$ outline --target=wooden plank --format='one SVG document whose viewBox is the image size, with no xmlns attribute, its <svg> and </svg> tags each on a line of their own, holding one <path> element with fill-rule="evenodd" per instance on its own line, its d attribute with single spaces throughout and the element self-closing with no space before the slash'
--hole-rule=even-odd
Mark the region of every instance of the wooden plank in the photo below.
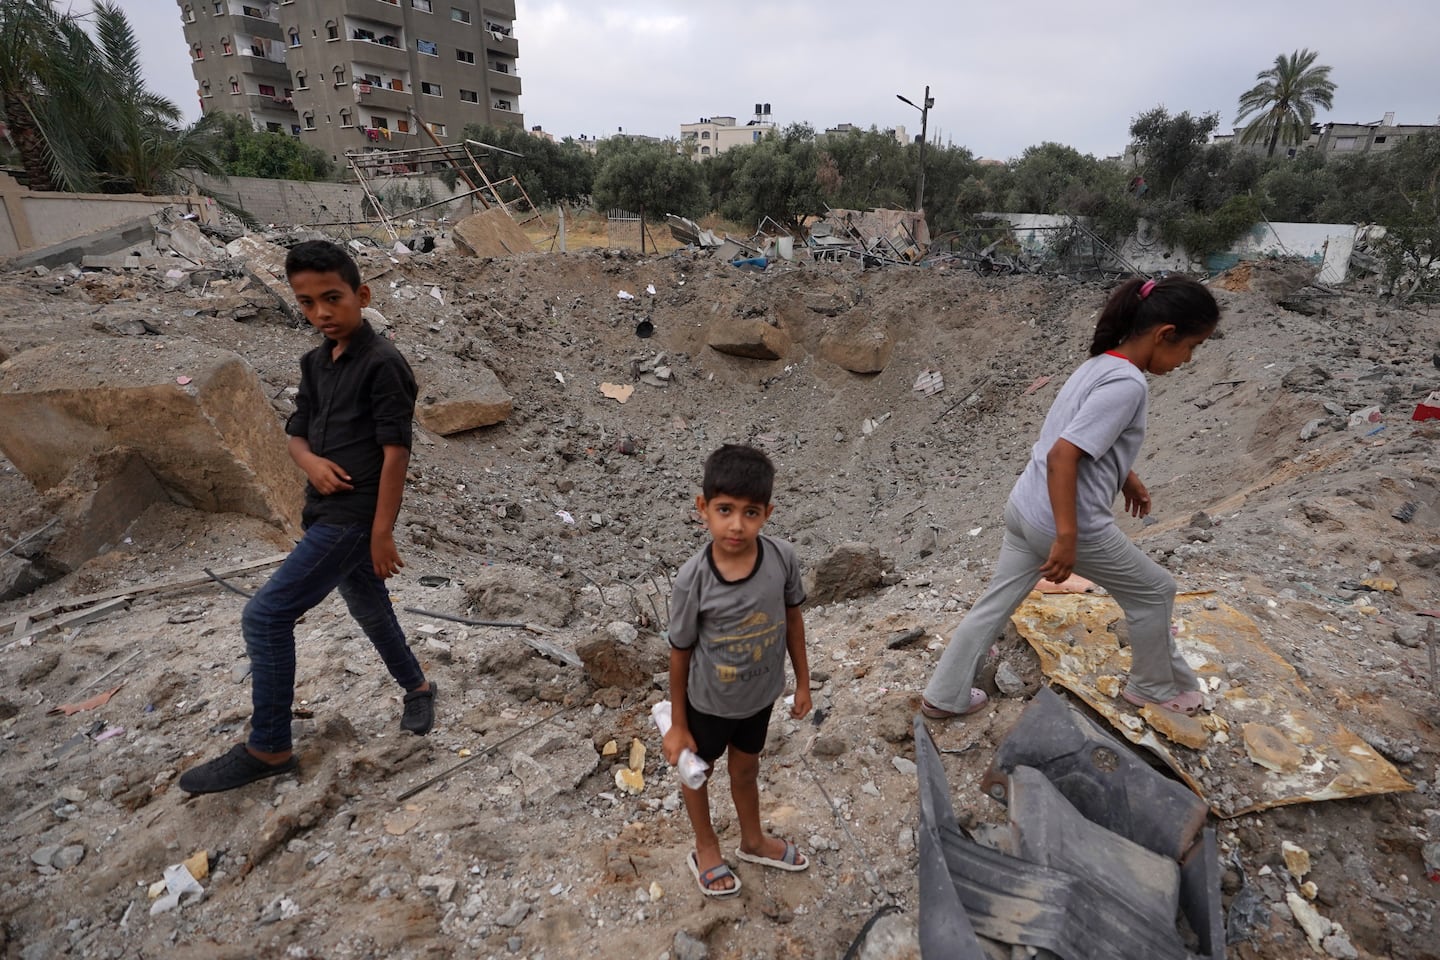
<svg viewBox="0 0 1440 960">
<path fill-rule="evenodd" d="M 0 630 L 28 619 L 33 621 L 50 617 L 58 611 L 83 607 L 101 601 L 124 597 L 135 597 L 191 588 L 213 582 L 210 576 L 203 572 L 173 580 L 145 584 L 77 597 L 64 598 L 34 609 L 0 619 Z M 218 577 L 227 577 L 281 563 L 289 556 L 288 552 L 274 555 L 215 572 Z"/>
<path fill-rule="evenodd" d="M 101 619 L 118 610 L 128 609 L 133 597 L 128 595 L 101 602 L 73 613 L 32 624 L 25 633 L 14 638 L 12 642 L 73 626 L 80 626 Z"/>
</svg>

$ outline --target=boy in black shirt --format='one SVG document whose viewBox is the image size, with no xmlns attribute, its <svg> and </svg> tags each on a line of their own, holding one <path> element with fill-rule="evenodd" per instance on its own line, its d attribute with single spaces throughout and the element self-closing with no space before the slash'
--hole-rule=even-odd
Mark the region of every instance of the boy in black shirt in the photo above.
<svg viewBox="0 0 1440 960">
<path fill-rule="evenodd" d="M 436 687 L 426 679 L 399 626 L 384 581 L 403 566 L 393 536 L 409 461 L 417 386 L 407 361 L 389 341 L 378 336 L 361 315 L 371 298 L 354 261 L 343 249 L 324 240 L 297 244 L 286 257 L 287 277 L 303 314 L 326 339 L 303 357 L 296 411 L 286 423 L 290 455 L 308 477 L 303 515 L 304 537 L 266 585 L 245 606 L 241 625 L 252 666 L 252 723 L 248 744 L 238 744 L 225 755 L 187 770 L 178 783 L 191 794 L 222 791 L 296 769 L 290 728 L 296 665 L 294 627 L 299 618 L 338 588 L 350 611 L 405 692 L 402 728 L 423 737 L 433 726 Z"/>
</svg>

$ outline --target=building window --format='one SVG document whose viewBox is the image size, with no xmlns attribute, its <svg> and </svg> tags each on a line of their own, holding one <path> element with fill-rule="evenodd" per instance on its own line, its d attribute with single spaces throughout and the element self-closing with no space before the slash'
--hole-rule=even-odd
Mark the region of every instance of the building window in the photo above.
<svg viewBox="0 0 1440 960">
<path fill-rule="evenodd" d="M 233 54 L 233 50 L 230 39 L 227 36 L 221 39 L 222 53 L 225 56 L 229 56 Z"/>
<path fill-rule="evenodd" d="M 270 133 L 283 133 L 283 125 L 278 122 L 266 122 L 266 131 Z"/>
<path fill-rule="evenodd" d="M 301 47 L 301 38 L 298 29 L 292 28 L 289 32 L 290 47 Z"/>
<path fill-rule="evenodd" d="M 471 14 L 463 9 L 451 7 L 451 17 L 452 21 L 467 24 L 471 23 Z"/>
<path fill-rule="evenodd" d="M 204 80 L 201 84 L 201 89 L 200 96 L 203 98 L 208 98 L 212 96 L 211 86 L 209 80 Z"/>
<path fill-rule="evenodd" d="M 301 133 L 301 129 L 300 125 L 296 124 L 292 124 L 291 129 L 292 135 L 298 137 Z"/>
<path fill-rule="evenodd" d="M 338 24 L 333 19 L 326 23 L 325 27 L 327 31 L 327 40 L 331 41 L 338 40 L 340 36 Z"/>
<path fill-rule="evenodd" d="M 428 13 L 432 12 L 432 5 L 431 0 L 411 0 L 411 6 L 415 9 Z"/>
<path fill-rule="evenodd" d="M 443 96 L 443 91 L 441 85 L 422 81 L 421 86 L 421 92 L 426 95 L 438 97 Z"/>
<path fill-rule="evenodd" d="M 337 65 L 334 69 L 334 86 L 339 87 L 344 86 L 345 82 L 343 66 Z"/>
<path fill-rule="evenodd" d="M 192 56 L 194 60 L 199 61 L 205 59 L 203 44 L 197 43 L 192 47 Z"/>
<path fill-rule="evenodd" d="M 397 122 L 397 131 L 403 133 L 410 133 L 410 122 L 406 119 L 399 119 Z"/>
<path fill-rule="evenodd" d="M 1384 135 L 1374 136 L 1373 144 L 1385 144 L 1387 141 L 1387 136 Z"/>
<path fill-rule="evenodd" d="M 711 134 L 708 130 L 706 131 L 702 131 L 700 135 L 702 139 L 707 140 L 711 138 Z"/>
<path fill-rule="evenodd" d="M 213 11 L 215 16 L 221 16 L 226 13 L 224 0 L 217 0 L 213 4 Z"/>
<path fill-rule="evenodd" d="M 236 77 L 232 76 L 229 79 L 230 91 L 232 95 L 237 95 L 241 93 L 241 89 Z"/>
<path fill-rule="evenodd" d="M 183 20 L 187 23 L 195 23 L 195 15 L 192 5 L 186 4 L 183 8 Z"/>
<path fill-rule="evenodd" d="M 703 155 L 709 155 L 711 152 L 711 148 L 707 145 L 700 147 L 700 153 Z"/>
<path fill-rule="evenodd" d="M 492 61 L 489 68 L 500 74 L 509 74 L 510 72 L 509 66 L 507 63 L 500 61 Z"/>
<path fill-rule="evenodd" d="M 263 96 L 268 96 L 274 98 L 276 94 L 275 86 L 262 84 L 258 86 L 259 94 Z"/>
<path fill-rule="evenodd" d="M 298 71 L 295 75 L 296 85 L 297 89 L 304 90 L 309 90 L 308 85 L 307 74 L 303 71 Z"/>
<path fill-rule="evenodd" d="M 461 62 L 471 64 L 475 64 L 475 54 L 471 51 L 456 49 L 456 59 Z"/>
<path fill-rule="evenodd" d="M 339 112 L 341 124 L 342 127 L 350 127 L 353 125 L 351 121 L 351 112 L 347 109 L 341 109 Z"/>
<path fill-rule="evenodd" d="M 494 109 L 504 111 L 512 111 L 513 107 L 511 101 L 504 99 L 498 99 L 494 101 Z"/>
<path fill-rule="evenodd" d="M 472 103 L 479 103 L 479 97 L 478 92 L 469 90 L 461 89 L 459 92 L 459 96 L 461 101 Z"/>
<path fill-rule="evenodd" d="M 304 124 L 304 128 L 308 130 L 312 130 L 316 129 L 314 112 L 308 112 L 303 115 Z"/>
<path fill-rule="evenodd" d="M 390 89 L 403 92 L 405 88 L 403 80 L 395 78 L 390 81 Z"/>
<path fill-rule="evenodd" d="M 242 14 L 247 17 L 258 19 L 264 19 L 265 15 L 259 8 L 242 4 Z"/>
<path fill-rule="evenodd" d="M 1357 137 L 1340 137 L 1335 140 L 1335 145 L 1334 149 L 1338 151 L 1350 151 L 1356 148 Z"/>
<path fill-rule="evenodd" d="M 365 74 L 362 82 L 373 87 L 378 87 L 383 85 L 381 75 L 373 74 Z"/>
<path fill-rule="evenodd" d="M 421 39 L 416 39 L 417 53 L 433 56 L 438 56 L 438 45 L 432 41 Z"/>
<path fill-rule="evenodd" d="M 387 118 L 380 116 L 372 116 L 371 121 L 371 127 L 379 129 L 389 129 Z"/>
<path fill-rule="evenodd" d="M 446 125 L 442 123 L 425 123 L 430 132 L 437 136 L 445 136 L 447 133 Z"/>
</svg>

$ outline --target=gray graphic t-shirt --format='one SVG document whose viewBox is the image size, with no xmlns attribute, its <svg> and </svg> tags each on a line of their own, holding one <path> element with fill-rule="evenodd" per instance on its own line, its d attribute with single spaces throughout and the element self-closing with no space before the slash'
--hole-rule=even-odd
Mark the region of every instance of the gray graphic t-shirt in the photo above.
<svg viewBox="0 0 1440 960">
<path fill-rule="evenodd" d="M 1046 457 L 1059 438 L 1069 441 L 1088 454 L 1079 462 L 1077 479 L 1077 524 L 1079 537 L 1089 539 L 1115 523 L 1113 502 L 1138 455 L 1146 431 L 1148 388 L 1144 373 L 1125 358 L 1102 354 L 1086 361 L 1071 375 L 1054 400 L 1027 465 L 1009 499 L 1027 523 L 1054 535 L 1055 524 L 1049 496 Z"/>
<path fill-rule="evenodd" d="M 760 534 L 756 564 L 750 575 L 738 581 L 724 581 L 712 561 L 710 543 L 687 561 L 675 577 L 670 605 L 669 641 L 677 649 L 694 648 L 688 679 L 688 701 L 702 713 L 733 719 L 748 717 L 774 703 L 785 687 L 786 608 L 804 604 L 805 594 L 799 561 L 790 543 Z"/>
</svg>

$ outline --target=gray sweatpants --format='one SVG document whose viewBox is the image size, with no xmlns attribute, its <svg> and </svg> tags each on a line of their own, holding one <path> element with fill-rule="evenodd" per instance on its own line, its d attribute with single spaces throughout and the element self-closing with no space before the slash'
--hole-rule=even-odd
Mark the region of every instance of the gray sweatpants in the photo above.
<svg viewBox="0 0 1440 960">
<path fill-rule="evenodd" d="M 1173 644 L 1170 627 L 1176 584 L 1172 576 L 1135 546 L 1123 532 L 1113 525 L 1097 539 L 1079 541 L 1074 572 L 1106 588 L 1125 612 L 1132 658 L 1128 690 L 1145 698 L 1162 702 L 1199 687 L 1198 679 Z M 1024 521 L 1012 504 L 1005 507 L 1006 528 L 996 569 L 984 593 L 956 628 L 924 693 L 925 700 L 942 709 L 960 711 L 968 708 L 975 675 L 992 642 L 1002 634 L 1007 621 L 1041 579 L 1039 570 L 1048 557 L 1054 537 Z"/>
</svg>

